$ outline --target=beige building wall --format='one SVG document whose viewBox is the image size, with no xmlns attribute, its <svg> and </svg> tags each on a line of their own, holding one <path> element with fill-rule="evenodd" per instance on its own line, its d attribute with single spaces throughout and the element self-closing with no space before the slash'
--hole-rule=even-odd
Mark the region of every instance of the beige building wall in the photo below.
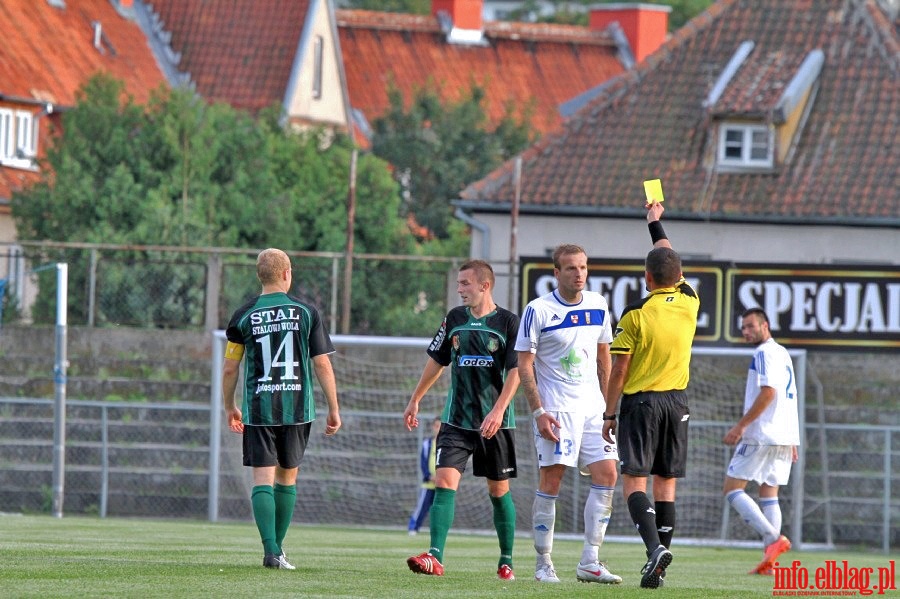
<svg viewBox="0 0 900 599">
<path fill-rule="evenodd" d="M 12 216 L 9 212 L 4 211 L 0 213 L 0 244 L 5 244 L 14 242 L 17 238 L 14 222 Z"/>
</svg>

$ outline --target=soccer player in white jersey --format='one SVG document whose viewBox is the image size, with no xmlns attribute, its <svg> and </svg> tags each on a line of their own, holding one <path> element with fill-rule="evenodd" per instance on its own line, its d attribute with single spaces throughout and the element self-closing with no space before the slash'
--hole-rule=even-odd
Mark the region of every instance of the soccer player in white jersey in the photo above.
<svg viewBox="0 0 900 599">
<path fill-rule="evenodd" d="M 761 535 L 765 549 L 764 558 L 750 573 L 755 574 L 772 575 L 775 560 L 791 547 L 789 539 L 781 533 L 782 516 L 778 498 L 778 488 L 788 482 L 792 463 L 796 461 L 799 442 L 798 399 L 792 360 L 787 350 L 772 338 L 767 316 L 761 308 L 750 308 L 742 314 L 742 333 L 746 342 L 758 345 L 750 364 L 746 386 L 743 417 L 724 435 L 724 443 L 737 446 L 727 470 L 723 492 L 727 500 L 749 525 Z M 749 480 L 759 483 L 760 506 L 756 504 L 744 490 Z"/>
<path fill-rule="evenodd" d="M 539 481 L 532 512 L 534 546 L 537 553 L 535 579 L 541 582 L 559 582 L 551 557 L 555 517 L 555 506 L 566 467 L 576 467 L 591 476 L 591 487 L 584 507 L 585 539 L 581 559 L 576 569 L 576 576 L 579 581 L 618 584 L 622 578 L 611 573 L 599 559 L 599 552 L 611 514 L 613 492 L 617 477 L 618 447 L 602 438 L 604 398 L 611 367 L 609 345 L 612 340 L 611 316 L 606 300 L 601 294 L 585 290 L 587 278 L 587 258 L 584 248 L 566 243 L 556 248 L 553 254 L 554 274 L 558 284 L 557 289 L 529 303 L 521 320 L 516 345 L 521 383 L 533 414 L 533 428 L 539 468 Z"/>
</svg>

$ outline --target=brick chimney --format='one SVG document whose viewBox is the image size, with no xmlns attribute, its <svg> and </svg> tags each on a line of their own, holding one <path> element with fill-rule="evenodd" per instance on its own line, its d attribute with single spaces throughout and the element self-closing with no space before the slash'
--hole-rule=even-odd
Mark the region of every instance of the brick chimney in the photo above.
<svg viewBox="0 0 900 599">
<path fill-rule="evenodd" d="M 483 19 L 482 15 L 483 7 L 483 0 L 432 0 L 431 15 L 436 16 L 439 11 L 443 11 L 449 15 L 452 21 L 452 26 L 457 29 L 475 31 L 481 31 L 483 26 Z"/>
<path fill-rule="evenodd" d="M 638 63 L 658 49 L 664 42 L 667 36 L 668 16 L 672 10 L 670 6 L 641 3 L 616 3 L 591 6 L 589 17 L 589 25 L 592 30 L 602 30 L 608 27 L 612 22 L 618 22 L 628 40 L 635 58 Z"/>
</svg>

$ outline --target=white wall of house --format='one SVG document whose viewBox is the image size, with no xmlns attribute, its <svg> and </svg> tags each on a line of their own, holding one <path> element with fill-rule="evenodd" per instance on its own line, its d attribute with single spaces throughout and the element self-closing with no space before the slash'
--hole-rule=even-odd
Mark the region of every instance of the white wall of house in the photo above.
<svg viewBox="0 0 900 599">
<path fill-rule="evenodd" d="M 675 249 L 685 258 L 742 262 L 827 264 L 862 263 L 900 265 L 900 232 L 895 228 L 719 223 L 668 220 L 663 216 L 665 230 Z M 548 255 L 557 244 L 573 243 L 584 246 L 590 258 L 643 258 L 651 248 L 646 222 L 640 218 L 539 217 L 528 215 L 519 217 L 516 247 L 518 256 Z M 508 261 L 510 254 L 510 216 L 506 214 L 474 214 L 475 220 L 489 227 L 487 236 L 476 228 L 472 229 L 470 255 L 496 264 Z M 498 281 L 496 297 L 504 305 L 508 296 L 506 282 Z M 484 245 L 486 236 L 489 255 L 484 257 Z M 505 273 L 501 265 L 497 273 L 505 280 Z"/>
<path fill-rule="evenodd" d="M 328 123 L 347 128 L 347 110 L 341 77 L 341 66 L 337 63 L 338 55 L 328 10 L 325 0 L 315 0 L 316 7 L 310 7 L 314 17 L 311 29 L 304 33 L 299 51 L 300 64 L 295 63 L 291 81 L 295 84 L 288 108 L 289 117 L 320 123 Z M 316 44 L 317 38 L 321 40 L 321 58 L 317 58 Z M 321 73 L 319 82 L 313 81 L 317 73 Z"/>
</svg>

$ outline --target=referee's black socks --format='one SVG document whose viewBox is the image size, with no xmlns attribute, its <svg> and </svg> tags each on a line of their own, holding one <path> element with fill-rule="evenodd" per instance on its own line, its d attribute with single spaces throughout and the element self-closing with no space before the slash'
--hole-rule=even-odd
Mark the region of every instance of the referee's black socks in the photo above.
<svg viewBox="0 0 900 599">
<path fill-rule="evenodd" d="M 676 516 L 675 501 L 656 501 L 655 505 L 657 529 L 661 544 L 668 548 L 670 548 L 675 526 Z"/>
<path fill-rule="evenodd" d="M 637 491 L 628 496 L 627 501 L 628 508 L 632 519 L 635 524 L 648 552 L 654 551 L 661 543 L 657 527 L 656 513 L 654 508 L 645 492 Z"/>
</svg>

